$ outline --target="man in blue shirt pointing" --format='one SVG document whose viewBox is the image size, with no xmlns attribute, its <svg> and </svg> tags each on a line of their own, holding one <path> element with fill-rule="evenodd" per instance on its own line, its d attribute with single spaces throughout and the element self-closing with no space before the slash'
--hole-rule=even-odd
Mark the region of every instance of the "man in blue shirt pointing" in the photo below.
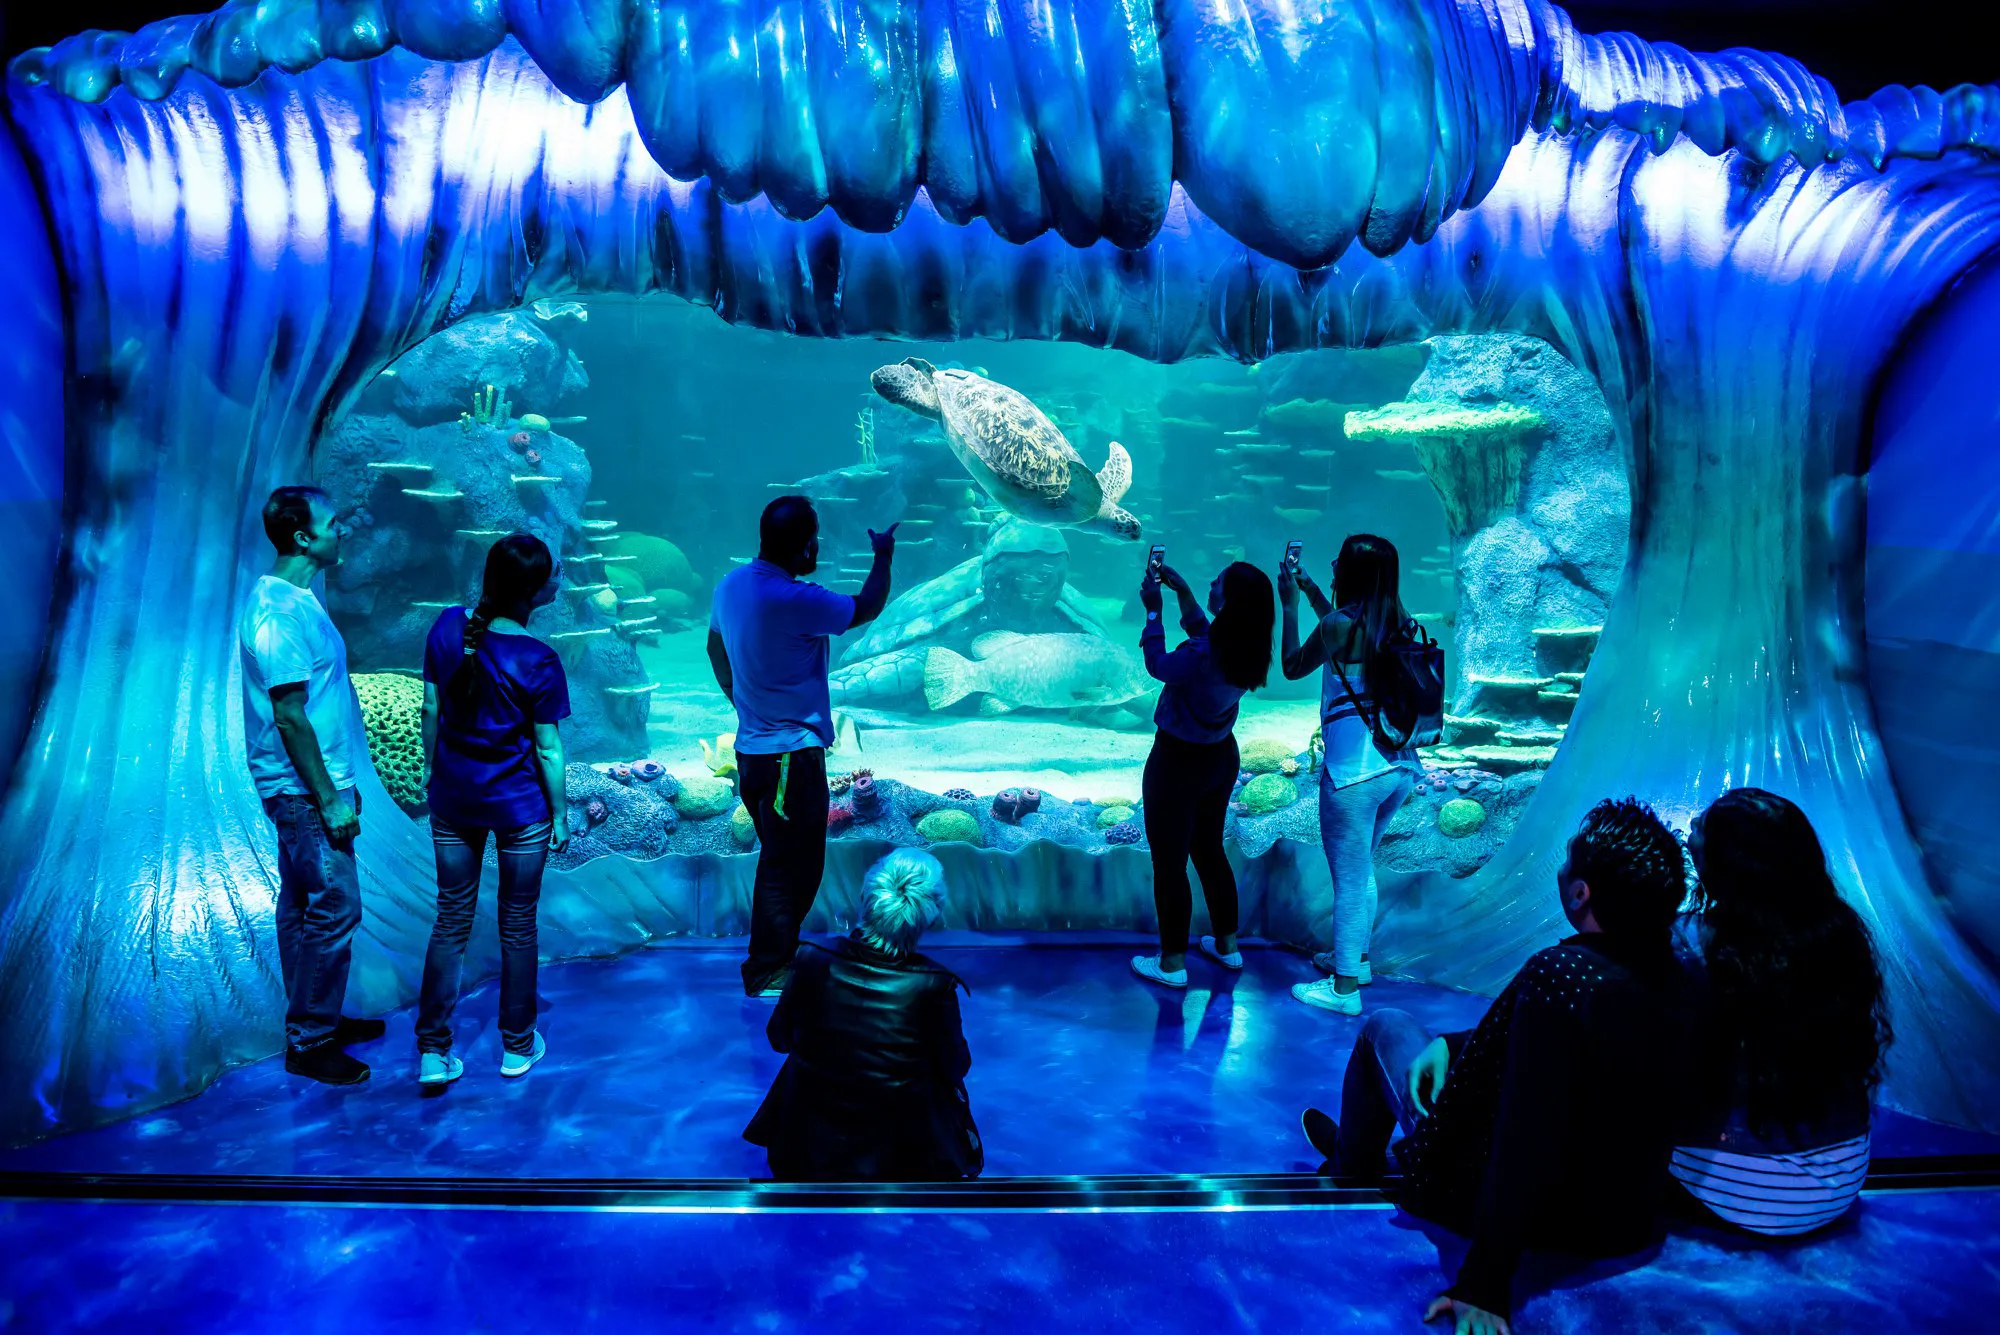
<svg viewBox="0 0 2000 1335">
<path fill-rule="evenodd" d="M 829 638 L 875 619 L 887 603 L 896 524 L 870 538 L 875 559 L 858 595 L 841 594 L 803 580 L 817 568 L 819 522 L 808 497 L 787 494 L 770 502 L 761 515 L 759 555 L 719 581 L 713 600 L 707 650 L 718 682 L 740 719 L 735 742 L 740 795 L 759 837 L 759 859 L 754 882 L 750 944 L 742 972 L 746 995 L 779 996 L 797 946 L 800 928 L 815 900 L 824 869 L 828 807 L 825 750 L 835 742 L 828 683 Z"/>
</svg>

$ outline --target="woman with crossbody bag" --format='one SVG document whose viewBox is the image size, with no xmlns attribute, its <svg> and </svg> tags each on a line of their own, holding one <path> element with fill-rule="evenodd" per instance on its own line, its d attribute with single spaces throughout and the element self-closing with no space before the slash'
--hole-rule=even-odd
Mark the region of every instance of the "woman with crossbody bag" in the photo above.
<svg viewBox="0 0 2000 1335">
<path fill-rule="evenodd" d="M 420 1084 L 440 1086 L 460 1078 L 463 1062 L 452 1053 L 452 1023 L 489 834 L 495 837 L 499 866 L 498 922 L 502 955 L 499 1018 L 503 1047 L 501 1075 L 522 1076 L 546 1053 L 546 1044 L 536 1029 L 539 895 L 548 853 L 568 842 L 563 748 L 557 724 L 570 713 L 565 672 L 554 649 L 529 634 L 525 624 L 534 611 L 554 601 L 559 569 L 545 544 L 530 534 L 513 534 L 493 544 L 486 559 L 480 600 L 474 609 L 453 606 L 440 614 L 427 639 L 424 669 L 423 735 L 428 777 L 427 789 L 439 887 L 438 912 L 425 960 L 417 1025 Z"/>
</svg>

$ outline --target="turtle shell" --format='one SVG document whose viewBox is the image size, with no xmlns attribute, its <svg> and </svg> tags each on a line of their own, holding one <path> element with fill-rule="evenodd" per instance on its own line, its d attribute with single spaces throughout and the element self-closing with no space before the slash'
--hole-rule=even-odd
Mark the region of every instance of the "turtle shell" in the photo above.
<svg viewBox="0 0 2000 1335">
<path fill-rule="evenodd" d="M 1060 511 L 1078 510 L 1080 517 L 1095 513 L 1101 500 L 1094 476 L 1061 431 L 1024 394 L 966 371 L 944 370 L 935 375 L 941 413 L 949 429 L 999 480 L 1027 497 Z"/>
</svg>

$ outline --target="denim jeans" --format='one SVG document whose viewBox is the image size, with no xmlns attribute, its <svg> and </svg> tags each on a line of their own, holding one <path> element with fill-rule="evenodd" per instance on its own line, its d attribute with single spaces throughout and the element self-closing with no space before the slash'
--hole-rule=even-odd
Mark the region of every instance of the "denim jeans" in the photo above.
<svg viewBox="0 0 2000 1335">
<path fill-rule="evenodd" d="M 1379 903 L 1374 854 L 1392 818 L 1413 792 L 1414 780 L 1408 769 L 1398 768 L 1340 788 L 1332 787 L 1330 771 L 1321 771 L 1319 817 L 1323 851 L 1328 860 L 1334 893 L 1332 950 L 1336 974 L 1352 978 L 1359 974 L 1361 959 L 1367 954 Z"/>
<path fill-rule="evenodd" d="M 352 938 L 362 918 L 356 861 L 352 845 L 340 849 L 329 840 L 316 805 L 305 795 L 286 794 L 264 799 L 264 806 L 277 831 L 280 888 L 275 909 L 281 976 L 286 995 L 285 1033 L 288 1052 L 305 1053 L 334 1039 L 350 970 Z M 358 794 L 350 788 L 341 796 L 358 810 Z"/>
<path fill-rule="evenodd" d="M 459 996 L 463 959 L 472 927 L 488 834 L 495 834 L 499 868 L 498 920 L 501 951 L 499 1023 L 506 1051 L 523 1054 L 532 1050 L 537 1012 L 538 942 L 537 911 L 552 825 L 548 820 L 506 831 L 452 825 L 433 819 L 432 829 L 439 887 L 438 911 L 425 960 L 416 1030 L 420 1052 L 448 1052 L 452 1044 L 451 1022 Z"/>
<path fill-rule="evenodd" d="M 1371 1177 L 1383 1173 L 1392 1132 L 1399 1127 L 1407 1136 L 1417 1125 L 1408 1090 L 1408 1069 L 1433 1039 L 1431 1034 L 1408 1013 L 1389 1007 L 1371 1012 L 1349 1058 L 1343 1083 L 1337 1150 L 1332 1167 L 1338 1174 Z"/>
</svg>

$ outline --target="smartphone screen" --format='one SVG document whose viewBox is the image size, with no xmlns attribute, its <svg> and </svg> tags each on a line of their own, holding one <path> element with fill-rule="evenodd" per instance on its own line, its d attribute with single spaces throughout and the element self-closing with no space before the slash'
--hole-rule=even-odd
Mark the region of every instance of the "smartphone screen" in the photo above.
<svg viewBox="0 0 2000 1335">
<path fill-rule="evenodd" d="M 1302 544 L 1302 540 L 1291 540 L 1286 546 L 1284 560 L 1285 567 L 1295 572 L 1299 567 Z"/>
<path fill-rule="evenodd" d="M 1151 547 L 1148 560 L 1147 568 L 1149 575 L 1157 576 L 1163 564 L 1165 546 L 1156 544 Z"/>
</svg>

